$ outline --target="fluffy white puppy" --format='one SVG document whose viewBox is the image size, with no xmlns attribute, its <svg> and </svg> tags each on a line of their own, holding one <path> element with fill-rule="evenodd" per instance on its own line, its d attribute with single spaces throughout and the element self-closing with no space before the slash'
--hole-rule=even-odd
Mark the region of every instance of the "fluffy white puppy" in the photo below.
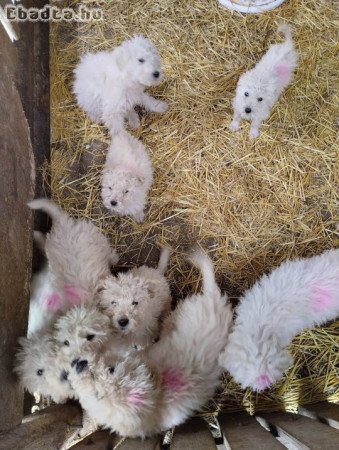
<svg viewBox="0 0 339 450">
<path fill-rule="evenodd" d="M 53 222 L 51 231 L 46 235 L 45 250 L 48 262 L 48 269 L 41 274 L 45 279 L 47 291 L 52 290 L 49 296 L 45 297 L 45 289 L 42 289 L 42 294 L 36 301 L 41 307 L 41 314 L 44 315 L 46 309 L 53 314 L 59 311 L 63 312 L 73 305 L 78 305 L 92 300 L 97 289 L 99 282 L 110 274 L 110 267 L 112 263 L 116 263 L 118 259 L 117 253 L 111 249 L 107 238 L 91 223 L 85 220 L 76 220 L 72 218 L 53 202 L 46 199 L 36 199 L 27 204 L 33 209 L 40 209 L 51 215 Z M 38 306 L 36 313 L 40 312 Z"/>
<path fill-rule="evenodd" d="M 234 131 L 238 130 L 241 119 L 251 120 L 250 137 L 255 138 L 259 136 L 259 128 L 262 122 L 270 116 L 271 109 L 290 82 L 292 78 L 293 72 L 297 64 L 297 56 L 294 48 L 290 26 L 286 24 L 281 24 L 277 31 L 285 35 L 285 42 L 278 44 L 272 45 L 255 67 L 242 75 L 237 83 L 236 94 L 233 100 L 233 106 L 234 112 L 233 119 L 230 125 L 230 130 Z"/>
<path fill-rule="evenodd" d="M 163 335 L 160 340 L 143 352 L 137 353 L 130 357 L 116 362 L 102 358 L 98 362 L 94 354 L 82 357 L 70 373 L 70 379 L 79 396 L 80 403 L 90 416 L 101 425 L 124 436 L 140 437 L 164 431 L 182 423 L 194 412 L 199 409 L 212 397 L 219 382 L 221 369 L 218 365 L 218 356 L 227 341 L 229 327 L 232 319 L 232 312 L 227 298 L 221 294 L 215 281 L 213 269 L 210 259 L 199 251 L 193 260 L 203 273 L 203 293 L 190 296 L 182 302 L 167 320 L 171 322 L 168 333 Z"/>
<path fill-rule="evenodd" d="M 169 248 L 162 248 L 160 255 L 158 266 L 156 269 L 144 265 L 124 273 L 119 273 L 117 277 L 110 276 L 103 283 L 99 290 L 98 297 L 99 304 L 110 319 L 111 325 L 115 331 L 127 348 L 132 346 L 145 347 L 151 344 L 155 339 L 159 337 L 161 321 L 171 311 L 171 295 L 168 281 L 164 276 L 168 263 L 170 252 Z"/>
<path fill-rule="evenodd" d="M 113 136 L 107 155 L 106 162 L 104 166 L 101 181 L 101 196 L 105 207 L 113 213 L 121 216 L 128 215 L 133 217 L 137 222 L 141 222 L 144 217 L 144 211 L 147 200 L 147 195 L 153 180 L 153 171 L 151 162 L 147 151 L 144 145 L 138 140 L 125 131 Z"/>
<path fill-rule="evenodd" d="M 123 130 L 125 117 L 133 128 L 137 128 L 140 124 L 138 115 L 134 109 L 137 104 L 149 111 L 160 113 L 167 112 L 168 106 L 164 101 L 158 100 L 144 92 L 146 88 L 160 84 L 163 78 L 160 59 L 154 44 L 147 38 L 138 35 L 126 40 L 112 51 L 103 51 L 96 53 L 88 53 L 82 56 L 80 62 L 74 71 L 75 77 L 73 90 L 79 105 L 88 115 L 94 121 L 98 123 L 104 123 L 108 128 L 112 136 Z"/>
<path fill-rule="evenodd" d="M 249 387 L 260 392 L 270 386 L 282 377 L 283 372 L 291 365 L 292 361 L 290 354 L 287 348 L 294 336 L 303 330 L 336 318 L 339 314 L 339 249 L 324 252 L 323 254 L 311 258 L 286 261 L 268 275 L 264 275 L 253 287 L 244 294 L 236 311 L 237 317 L 227 345 L 219 360 L 220 364 L 231 373 L 235 380 L 245 388 Z"/>
<path fill-rule="evenodd" d="M 22 386 L 32 394 L 37 393 L 46 396 L 50 396 L 55 403 L 63 403 L 69 398 L 77 398 L 68 380 L 68 376 L 70 367 L 67 360 L 63 358 L 55 341 L 51 333 L 37 333 L 28 338 L 20 338 L 19 341 L 21 347 L 16 355 L 16 362 L 14 370 L 18 375 Z"/>
</svg>

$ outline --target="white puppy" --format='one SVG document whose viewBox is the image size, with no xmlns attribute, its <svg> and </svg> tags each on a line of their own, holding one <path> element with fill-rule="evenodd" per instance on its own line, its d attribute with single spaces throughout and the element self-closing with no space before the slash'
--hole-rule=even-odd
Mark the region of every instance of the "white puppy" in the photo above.
<svg viewBox="0 0 339 450">
<path fill-rule="evenodd" d="M 53 311 L 65 311 L 71 306 L 80 304 L 92 300 L 100 281 L 110 275 L 110 267 L 112 263 L 116 263 L 118 259 L 117 253 L 111 249 L 107 238 L 91 223 L 85 220 L 76 220 L 72 218 L 53 202 L 46 199 L 36 199 L 27 204 L 33 209 L 41 209 L 50 215 L 53 220 L 51 231 L 46 235 L 45 250 L 48 261 L 48 275 L 54 288 L 54 294 L 46 300 L 46 307 Z"/>
<path fill-rule="evenodd" d="M 233 102 L 234 115 L 230 127 L 231 131 L 238 130 L 241 119 L 251 120 L 250 136 L 254 138 L 259 136 L 259 128 L 262 122 L 270 116 L 271 109 L 290 82 L 292 78 L 293 72 L 297 64 L 297 56 L 294 48 L 290 25 L 283 24 L 278 27 L 278 32 L 284 34 L 285 38 L 285 43 L 272 45 L 255 67 L 244 74 L 240 78 L 237 85 L 236 92 Z"/>
<path fill-rule="evenodd" d="M 86 355 L 79 360 L 74 370 L 70 371 L 70 381 L 78 394 L 81 405 L 98 424 L 117 432 L 122 436 L 141 437 L 167 430 L 184 422 L 191 414 L 200 409 L 213 395 L 221 374 L 221 369 L 218 365 L 218 356 L 227 341 L 229 327 L 232 319 L 232 313 L 227 298 L 221 294 L 215 281 L 212 264 L 207 256 L 199 252 L 193 260 L 203 273 L 203 293 L 190 296 L 182 302 L 168 319 L 171 324 L 168 333 L 163 335 L 160 340 L 145 351 L 133 355 L 117 362 L 103 358 L 98 361 L 94 354 Z"/>
<path fill-rule="evenodd" d="M 37 333 L 28 338 L 20 338 L 19 341 L 21 347 L 16 355 L 16 364 L 14 370 L 19 376 L 22 386 L 32 394 L 37 393 L 46 396 L 50 396 L 55 403 L 63 403 L 69 398 L 75 398 L 76 396 L 68 380 L 68 375 L 70 367 L 67 360 L 63 358 L 55 341 L 51 333 Z"/>
<path fill-rule="evenodd" d="M 82 56 L 81 60 L 75 70 L 74 92 L 78 103 L 93 121 L 106 124 L 112 136 L 123 130 L 125 117 L 133 128 L 137 128 L 140 123 L 138 115 L 134 109 L 137 104 L 152 112 L 163 113 L 167 111 L 168 107 L 164 101 L 158 100 L 144 92 L 145 88 L 158 85 L 162 81 L 163 77 L 160 60 L 154 44 L 148 39 L 142 36 L 134 36 L 133 38 L 126 40 L 112 51 L 103 51 L 92 54 L 88 53 Z"/>
<path fill-rule="evenodd" d="M 159 337 L 161 320 L 171 311 L 171 297 L 169 284 L 164 275 L 167 267 L 170 253 L 169 248 L 163 248 L 160 253 L 160 257 L 157 269 L 151 268 L 145 265 L 131 270 L 124 273 L 119 273 L 117 277 L 110 276 L 103 283 L 98 295 L 100 305 L 111 320 L 111 324 L 115 331 L 120 337 L 127 347 L 136 346 L 146 347 Z"/>
<path fill-rule="evenodd" d="M 130 215 L 138 222 L 142 221 L 144 217 L 144 210 L 147 200 L 147 195 L 153 179 L 153 174 L 152 165 L 147 151 L 144 145 L 138 140 L 126 132 L 121 132 L 113 137 L 109 147 L 105 165 L 103 169 L 101 184 L 101 196 L 105 207 L 115 214 L 120 215 Z"/>
<path fill-rule="evenodd" d="M 303 330 L 336 318 L 339 314 L 339 249 L 327 251 L 311 258 L 287 261 L 267 275 L 263 276 L 241 299 L 236 311 L 237 317 L 227 345 L 219 360 L 220 364 L 231 373 L 235 380 L 245 388 L 249 387 L 260 392 L 270 386 L 282 377 L 283 372 L 291 365 L 292 361 L 290 354 L 287 348 L 294 336 Z"/>
</svg>

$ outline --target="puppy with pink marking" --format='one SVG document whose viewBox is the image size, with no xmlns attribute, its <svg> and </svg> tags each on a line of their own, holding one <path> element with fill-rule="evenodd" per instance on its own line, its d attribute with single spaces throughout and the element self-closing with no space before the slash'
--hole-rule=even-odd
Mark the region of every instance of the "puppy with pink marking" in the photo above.
<svg viewBox="0 0 339 450">
<path fill-rule="evenodd" d="M 88 414 L 101 425 L 124 436 L 142 437 L 167 430 L 182 423 L 191 415 L 198 410 L 212 397 L 217 386 L 222 371 L 218 364 L 218 356 L 227 343 L 229 329 L 232 318 L 232 312 L 227 297 L 221 294 L 216 283 L 212 264 L 209 258 L 200 251 L 196 251 L 190 259 L 202 271 L 203 285 L 202 293 L 193 295 L 182 301 L 166 320 L 163 333 L 159 341 L 142 352 L 135 352 L 129 357 L 117 361 L 108 357 L 98 359 L 94 353 L 82 355 L 70 372 L 70 380 L 79 397 L 81 404 Z"/>
<path fill-rule="evenodd" d="M 282 33 L 285 37 L 285 42 L 278 44 L 272 45 L 256 66 L 242 75 L 239 80 L 237 85 L 236 92 L 233 102 L 234 115 L 230 127 L 230 131 L 238 131 L 241 119 L 251 120 L 250 137 L 255 138 L 259 136 L 259 128 L 262 122 L 266 120 L 270 115 L 273 106 L 285 89 L 290 83 L 295 69 L 297 65 L 297 58 L 292 39 L 291 27 L 286 24 L 281 24 L 278 28 L 278 33 Z"/>
<path fill-rule="evenodd" d="M 310 258 L 286 261 L 268 275 L 264 275 L 253 287 L 244 294 L 236 311 L 237 317 L 227 345 L 219 359 L 220 364 L 226 369 L 243 388 L 249 387 L 257 391 L 261 391 L 269 387 L 281 378 L 284 372 L 292 363 L 292 358 L 287 348 L 294 336 L 306 328 L 310 328 L 336 318 L 339 314 L 339 249 L 332 249 L 321 254 Z"/>
<path fill-rule="evenodd" d="M 110 266 L 118 261 L 117 253 L 111 249 L 108 239 L 91 223 L 85 220 L 76 220 L 72 218 L 53 202 L 46 199 L 36 199 L 28 204 L 33 209 L 41 209 L 50 215 L 53 220 L 52 228 L 44 240 L 44 249 L 48 263 L 46 267 L 32 279 L 28 333 L 29 337 L 37 331 L 46 329 L 56 320 L 57 316 L 70 308 L 92 300 L 97 289 L 100 281 L 110 275 Z"/>
</svg>

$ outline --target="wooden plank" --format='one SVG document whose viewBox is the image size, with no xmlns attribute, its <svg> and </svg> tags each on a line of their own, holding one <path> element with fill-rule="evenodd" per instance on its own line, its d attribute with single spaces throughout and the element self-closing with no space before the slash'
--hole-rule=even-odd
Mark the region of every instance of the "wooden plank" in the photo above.
<svg viewBox="0 0 339 450">
<path fill-rule="evenodd" d="M 285 448 L 272 434 L 261 426 L 254 417 L 244 412 L 232 414 L 224 414 L 218 417 L 219 423 L 225 439 L 225 445 L 227 449 L 238 450 L 280 450 Z"/>
<path fill-rule="evenodd" d="M 215 450 L 216 448 L 215 442 L 206 422 L 202 419 L 197 417 L 198 418 L 193 418 L 184 424 L 174 429 L 174 432 L 170 448 L 172 450 Z"/>
<path fill-rule="evenodd" d="M 337 404 L 326 402 L 321 402 L 317 404 L 309 405 L 303 407 L 299 407 L 299 414 L 315 419 L 319 420 L 319 421 L 339 430 L 339 404 Z"/>
<path fill-rule="evenodd" d="M 154 436 L 156 437 L 149 438 L 145 440 L 137 439 L 127 439 L 120 445 L 119 446 L 119 450 L 160 450 L 160 444 L 161 440 L 160 436 Z"/>
<path fill-rule="evenodd" d="M 13 429 L 4 433 L 0 434 L 0 450 L 59 450 L 68 434 L 71 428 L 80 424 L 82 419 L 82 414 L 79 407 L 67 405 L 59 405 L 50 407 L 26 417 L 22 423 Z"/>
<path fill-rule="evenodd" d="M 296 445 L 299 450 L 312 450 L 317 449 L 338 450 L 339 446 L 339 431 L 307 417 L 296 414 L 283 413 L 277 412 L 279 413 L 264 414 L 260 416 L 270 424 L 276 427 L 278 434 L 294 445 Z"/>
<path fill-rule="evenodd" d="M 117 443 L 119 442 L 120 438 L 112 434 L 107 431 L 97 431 L 84 439 L 79 443 L 71 447 L 72 450 L 112 450 Z M 62 447 L 65 448 L 67 447 Z"/>
</svg>

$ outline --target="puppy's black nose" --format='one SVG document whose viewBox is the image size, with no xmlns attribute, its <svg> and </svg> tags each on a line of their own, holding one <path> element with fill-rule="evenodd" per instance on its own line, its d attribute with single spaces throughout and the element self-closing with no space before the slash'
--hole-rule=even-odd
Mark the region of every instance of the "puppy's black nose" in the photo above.
<svg viewBox="0 0 339 450">
<path fill-rule="evenodd" d="M 63 370 L 60 377 L 61 381 L 67 381 L 68 379 L 69 372 L 68 372 L 65 370 Z"/>
<path fill-rule="evenodd" d="M 73 367 L 79 362 L 79 358 L 74 359 L 71 363 L 71 367 Z"/>
<path fill-rule="evenodd" d="M 117 201 L 113 200 L 111 200 L 110 203 L 112 206 L 116 206 L 117 205 Z"/>
<path fill-rule="evenodd" d="M 153 76 L 156 78 L 158 78 L 160 74 L 160 72 L 159 71 L 155 71 L 154 73 L 153 71 Z"/>
<path fill-rule="evenodd" d="M 251 111 L 251 108 L 247 107 L 246 106 L 245 111 L 247 114 L 251 113 L 252 109 Z"/>
<path fill-rule="evenodd" d="M 123 319 L 119 319 L 118 322 L 119 326 L 123 328 L 127 326 L 129 322 L 129 319 L 127 318 L 121 318 Z"/>
<path fill-rule="evenodd" d="M 78 361 L 78 363 L 76 365 L 76 372 L 79 374 L 83 372 L 85 370 L 88 365 L 88 361 L 86 360 L 80 360 L 82 361 Z"/>
</svg>

